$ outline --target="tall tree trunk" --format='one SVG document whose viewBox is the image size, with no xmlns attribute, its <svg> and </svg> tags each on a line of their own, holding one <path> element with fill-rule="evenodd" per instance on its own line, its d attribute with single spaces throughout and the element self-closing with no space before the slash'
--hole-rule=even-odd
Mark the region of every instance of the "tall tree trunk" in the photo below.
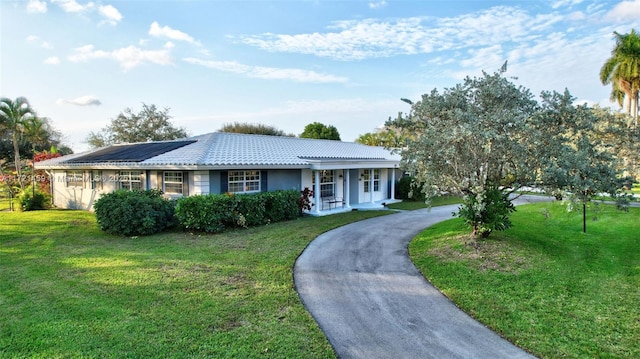
<svg viewBox="0 0 640 359">
<path fill-rule="evenodd" d="M 23 180 L 21 174 L 21 164 L 19 150 L 19 144 L 16 132 L 14 131 L 13 130 L 12 137 L 14 152 L 14 165 L 15 165 L 18 182 L 20 184 L 20 188 L 23 189 L 24 188 L 23 184 Z"/>
<path fill-rule="evenodd" d="M 632 117 L 634 121 L 634 126 L 636 126 L 637 128 L 638 122 L 638 114 L 639 102 L 638 104 L 639 93 L 640 92 L 636 91 L 635 96 L 631 96 L 630 101 L 630 114 Z"/>
</svg>

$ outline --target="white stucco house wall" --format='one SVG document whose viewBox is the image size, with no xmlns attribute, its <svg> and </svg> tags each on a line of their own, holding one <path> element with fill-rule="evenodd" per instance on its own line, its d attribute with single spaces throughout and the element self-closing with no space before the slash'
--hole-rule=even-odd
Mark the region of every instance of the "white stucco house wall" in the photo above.
<svg viewBox="0 0 640 359">
<path fill-rule="evenodd" d="M 171 198 L 212 193 L 245 193 L 291 189 L 302 190 L 307 187 L 314 191 L 312 215 L 364 207 L 380 207 L 394 200 L 395 183 L 401 173 L 399 169 L 400 157 L 385 148 L 347 142 L 289 137 L 215 132 L 178 140 L 114 145 L 82 153 L 69 155 L 36 163 L 36 169 L 45 169 L 50 176 L 54 206 L 61 208 L 92 210 L 92 206 L 101 195 L 119 189 L 159 189 Z"/>
</svg>

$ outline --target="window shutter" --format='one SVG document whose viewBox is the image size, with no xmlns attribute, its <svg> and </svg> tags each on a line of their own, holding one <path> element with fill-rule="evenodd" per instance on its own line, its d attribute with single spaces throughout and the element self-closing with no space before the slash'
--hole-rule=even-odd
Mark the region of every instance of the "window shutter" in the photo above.
<svg viewBox="0 0 640 359">
<path fill-rule="evenodd" d="M 183 196 L 187 197 L 188 195 L 189 197 L 189 172 L 187 171 L 183 171 L 183 185 L 182 183 L 183 191 Z"/>
<path fill-rule="evenodd" d="M 228 172 L 226 171 L 221 171 L 220 174 L 220 185 L 221 183 L 220 193 L 223 194 L 227 192 L 228 192 Z"/>
<path fill-rule="evenodd" d="M 163 191 L 164 193 L 163 178 L 163 173 L 162 171 L 158 171 L 157 174 L 157 189 Z"/>
<path fill-rule="evenodd" d="M 266 192 L 268 187 L 267 188 L 268 183 L 267 178 L 267 171 L 262 171 L 260 172 L 261 186 L 261 192 Z"/>
</svg>

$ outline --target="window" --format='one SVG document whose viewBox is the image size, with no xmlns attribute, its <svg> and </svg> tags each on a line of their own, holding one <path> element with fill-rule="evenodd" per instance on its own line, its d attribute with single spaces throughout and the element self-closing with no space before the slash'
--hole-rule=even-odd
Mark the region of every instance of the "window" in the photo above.
<svg viewBox="0 0 640 359">
<path fill-rule="evenodd" d="M 142 186 L 141 173 L 140 171 L 120 171 L 118 175 L 118 189 L 137 190 L 142 190 Z"/>
<path fill-rule="evenodd" d="M 335 192 L 335 188 L 334 171 L 332 170 L 320 170 L 320 195 L 322 198 L 329 197 L 333 197 Z M 315 174 L 312 181 L 314 187 L 315 189 Z"/>
<path fill-rule="evenodd" d="M 228 171 L 228 191 L 233 193 L 254 192 L 260 192 L 260 171 L 256 170 L 251 171 Z"/>
<path fill-rule="evenodd" d="M 102 189 L 103 187 L 104 178 L 102 176 L 102 171 L 96 170 L 95 170 L 91 172 L 91 188 L 94 189 Z"/>
<path fill-rule="evenodd" d="M 70 171 L 66 171 L 65 174 L 66 186 L 69 187 L 83 187 L 84 178 L 83 177 L 83 171 L 81 170 L 74 170 Z"/>
<path fill-rule="evenodd" d="M 183 172 L 173 171 L 169 172 L 164 172 L 164 192 L 171 194 L 183 194 L 183 185 L 184 181 Z"/>
<path fill-rule="evenodd" d="M 374 169 L 373 172 L 373 182 L 374 192 L 377 192 L 381 190 L 379 188 L 380 184 L 380 169 Z M 366 193 L 370 192 L 370 172 L 371 171 L 367 170 L 364 173 L 363 182 L 364 180 L 364 192 Z"/>
</svg>

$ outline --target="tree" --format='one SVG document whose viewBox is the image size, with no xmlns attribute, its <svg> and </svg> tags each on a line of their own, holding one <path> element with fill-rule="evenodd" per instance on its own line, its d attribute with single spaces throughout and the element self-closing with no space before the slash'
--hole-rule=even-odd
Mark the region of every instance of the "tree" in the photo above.
<svg viewBox="0 0 640 359">
<path fill-rule="evenodd" d="M 640 35 L 633 28 L 629 34 L 621 34 L 614 32 L 615 45 L 610 56 L 600 70 L 600 80 L 605 85 L 612 84 L 612 89 L 611 100 L 621 102 L 621 98 L 625 103 L 624 108 L 626 113 L 632 116 L 635 125 L 637 126 L 640 86 Z"/>
<path fill-rule="evenodd" d="M 564 94 L 543 92 L 541 110 L 536 117 L 538 128 L 541 132 L 541 138 L 548 139 L 544 144 L 546 155 L 542 157 L 541 172 L 541 182 L 553 191 L 560 191 L 563 197 L 568 197 L 582 204 L 583 216 L 583 231 L 586 232 L 586 204 L 594 196 L 600 193 L 607 193 L 614 197 L 621 190 L 626 180 L 619 175 L 618 166 L 618 159 L 611 149 L 614 146 L 618 125 L 608 112 L 595 108 L 591 108 L 586 105 L 573 106 L 574 99 L 567 90 Z"/>
<path fill-rule="evenodd" d="M 333 125 L 328 125 L 328 126 L 318 122 L 314 122 L 305 126 L 303 133 L 299 136 L 302 138 L 321 139 L 334 140 L 341 141 L 340 136 L 338 130 Z"/>
<path fill-rule="evenodd" d="M 361 135 L 354 141 L 356 142 L 371 146 L 380 146 L 388 148 L 396 148 L 404 146 L 407 140 L 408 134 L 397 128 L 385 126 L 384 127 L 376 129 L 376 131 Z M 399 117 L 403 115 L 400 113 Z"/>
<path fill-rule="evenodd" d="M 97 133 L 91 132 L 86 140 L 89 145 L 94 148 L 101 147 L 117 143 L 127 143 L 170 140 L 187 137 L 186 129 L 182 128 L 178 128 L 174 127 L 170 120 L 169 111 L 169 107 L 162 110 L 157 109 L 155 105 L 148 105 L 142 102 L 142 108 L 138 113 L 134 113 L 132 109 L 127 108 L 114 119 L 112 119 L 111 124 L 102 129 Z"/>
<path fill-rule="evenodd" d="M 242 123 L 236 122 L 232 124 L 230 123 L 225 124 L 222 128 L 219 129 L 219 132 L 237 133 L 252 134 L 258 134 L 276 136 L 281 136 L 296 137 L 292 134 L 287 134 L 283 131 L 278 129 L 273 126 L 263 125 L 265 124 L 260 124 Z"/>
<path fill-rule="evenodd" d="M 20 143 L 20 138 L 24 127 L 24 123 L 29 119 L 35 116 L 35 112 L 31 107 L 27 99 L 23 97 L 19 97 L 12 101 L 10 98 L 2 97 L 0 100 L 0 129 L 3 135 L 10 137 L 13 146 L 14 164 L 21 189 L 23 186 L 22 181 L 20 153 L 19 145 Z"/>
<path fill-rule="evenodd" d="M 491 76 L 485 72 L 481 78 L 466 78 L 463 83 L 439 93 L 435 88 L 431 93 L 423 95 L 420 101 L 413 103 L 410 114 L 387 121 L 386 125 L 395 127 L 412 134 L 404 148 L 400 152 L 402 156 L 401 166 L 414 175 L 415 183 L 422 184 L 422 190 L 427 200 L 444 192 L 465 195 L 466 199 L 457 215 L 465 218 L 472 228 L 474 236 L 487 236 L 494 230 L 509 228 L 508 214 L 511 210 L 510 201 L 503 201 L 510 193 L 535 181 L 537 168 L 535 134 L 529 127 L 532 116 L 537 110 L 538 106 L 529 90 L 516 86 L 501 75 L 507 69 L 502 69 Z M 505 214 L 496 218 L 487 217 L 487 207 Z"/>
</svg>

